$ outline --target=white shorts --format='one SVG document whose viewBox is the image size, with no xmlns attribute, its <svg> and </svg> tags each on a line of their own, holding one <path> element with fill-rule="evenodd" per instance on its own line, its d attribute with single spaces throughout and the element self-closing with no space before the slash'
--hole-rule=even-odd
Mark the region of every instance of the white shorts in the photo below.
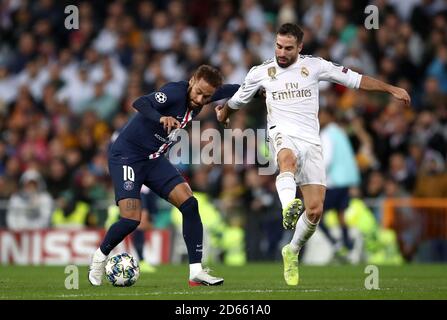
<svg viewBox="0 0 447 320">
<path fill-rule="evenodd" d="M 270 153 L 273 158 L 275 164 L 277 167 L 277 158 L 279 151 L 286 148 L 291 150 L 297 158 L 297 171 L 295 175 L 295 180 L 298 185 L 303 185 L 314 184 L 326 186 L 326 177 L 321 144 L 318 145 L 307 142 L 298 138 L 287 135 L 282 133 L 279 128 L 276 127 L 268 131 Z"/>
</svg>

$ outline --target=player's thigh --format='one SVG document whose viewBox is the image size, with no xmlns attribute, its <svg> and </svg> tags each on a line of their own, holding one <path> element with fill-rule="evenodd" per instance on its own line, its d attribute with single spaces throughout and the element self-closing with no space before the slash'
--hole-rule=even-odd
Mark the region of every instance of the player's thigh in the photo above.
<svg viewBox="0 0 447 320">
<path fill-rule="evenodd" d="M 316 145 L 296 140 L 295 142 L 300 150 L 299 169 L 295 176 L 296 181 L 299 186 L 306 185 L 319 185 L 326 186 L 326 175 L 325 168 L 321 146 Z"/>
<path fill-rule="evenodd" d="M 130 198 L 125 198 L 127 199 L 122 199 L 118 201 L 118 205 L 120 210 L 120 216 L 124 218 L 130 219 L 138 221 L 141 221 L 141 201 L 140 199 Z"/>
<path fill-rule="evenodd" d="M 192 190 L 191 189 L 189 185 L 185 182 L 175 186 L 175 187 L 170 193 L 168 198 L 169 202 L 178 208 L 188 199 L 193 196 Z"/>
<path fill-rule="evenodd" d="M 148 187 L 155 193 L 159 196 L 168 201 L 172 203 L 170 200 L 171 193 L 178 185 L 185 184 L 186 182 L 178 170 L 164 157 L 161 157 L 156 159 L 150 160 L 150 170 L 148 170 L 146 178 L 144 184 Z M 180 190 L 185 190 L 185 186 L 184 188 L 179 187 Z M 178 192 L 174 193 L 177 194 Z"/>
<path fill-rule="evenodd" d="M 289 171 L 295 173 L 297 170 L 299 156 L 299 152 L 290 137 L 284 134 L 276 127 L 269 130 L 269 136 L 270 148 L 274 157 L 275 164 L 277 164 L 281 172 Z"/>
<path fill-rule="evenodd" d="M 109 172 L 114 186 L 115 196 L 115 200 L 120 209 L 120 213 L 122 217 L 134 217 L 131 219 L 140 218 L 141 205 L 140 194 L 141 187 L 143 183 L 145 175 L 145 168 L 143 162 L 131 163 L 122 163 L 109 161 Z"/>
</svg>

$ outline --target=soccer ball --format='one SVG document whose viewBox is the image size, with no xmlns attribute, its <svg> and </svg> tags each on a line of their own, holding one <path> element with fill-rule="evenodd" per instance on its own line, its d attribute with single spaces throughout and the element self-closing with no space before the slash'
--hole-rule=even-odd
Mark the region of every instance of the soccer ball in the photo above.
<svg viewBox="0 0 447 320">
<path fill-rule="evenodd" d="M 127 253 L 121 253 L 113 256 L 108 260 L 105 268 L 106 272 L 106 276 L 109 281 L 115 286 L 124 287 L 128 286 L 132 286 L 137 280 L 140 272 L 139 268 L 138 263 L 133 256 Z"/>
</svg>

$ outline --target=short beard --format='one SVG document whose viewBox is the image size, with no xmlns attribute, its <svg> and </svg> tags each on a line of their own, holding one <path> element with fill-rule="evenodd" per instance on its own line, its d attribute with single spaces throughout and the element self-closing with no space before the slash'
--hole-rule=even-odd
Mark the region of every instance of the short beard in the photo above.
<svg viewBox="0 0 447 320">
<path fill-rule="evenodd" d="M 279 67 L 280 66 L 282 68 L 286 68 L 292 64 L 297 60 L 295 58 L 295 61 L 291 61 L 291 60 L 287 63 L 283 64 L 285 63 L 281 63 L 278 61 L 278 57 L 274 57 L 276 58 L 276 61 Z"/>
<path fill-rule="evenodd" d="M 193 108 L 193 106 L 191 104 L 191 95 L 190 97 L 191 93 L 192 87 L 188 85 L 187 92 L 187 100 L 188 108 Z"/>
</svg>

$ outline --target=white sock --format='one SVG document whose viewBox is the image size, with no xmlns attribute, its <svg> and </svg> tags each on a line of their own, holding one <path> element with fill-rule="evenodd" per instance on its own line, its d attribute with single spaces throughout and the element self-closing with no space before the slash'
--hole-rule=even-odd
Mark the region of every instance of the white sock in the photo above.
<svg viewBox="0 0 447 320">
<path fill-rule="evenodd" d="M 277 190 L 281 203 L 283 209 L 292 201 L 295 199 L 296 193 L 296 184 L 294 176 L 294 174 L 290 172 L 284 172 L 280 174 L 279 174 L 276 179 L 276 186 Z"/>
<path fill-rule="evenodd" d="M 106 259 L 108 257 L 104 254 L 103 253 L 99 247 L 95 252 L 94 257 L 100 261 L 102 261 Z"/>
<path fill-rule="evenodd" d="M 318 223 L 314 223 L 310 222 L 305 211 L 303 213 L 296 224 L 296 228 L 292 239 L 290 243 L 290 247 L 293 252 L 298 254 L 301 249 L 308 240 L 314 233 L 317 227 Z"/>
<path fill-rule="evenodd" d="M 190 279 L 193 279 L 201 270 L 202 272 L 202 264 L 200 263 L 194 263 L 189 265 L 190 267 Z"/>
</svg>

